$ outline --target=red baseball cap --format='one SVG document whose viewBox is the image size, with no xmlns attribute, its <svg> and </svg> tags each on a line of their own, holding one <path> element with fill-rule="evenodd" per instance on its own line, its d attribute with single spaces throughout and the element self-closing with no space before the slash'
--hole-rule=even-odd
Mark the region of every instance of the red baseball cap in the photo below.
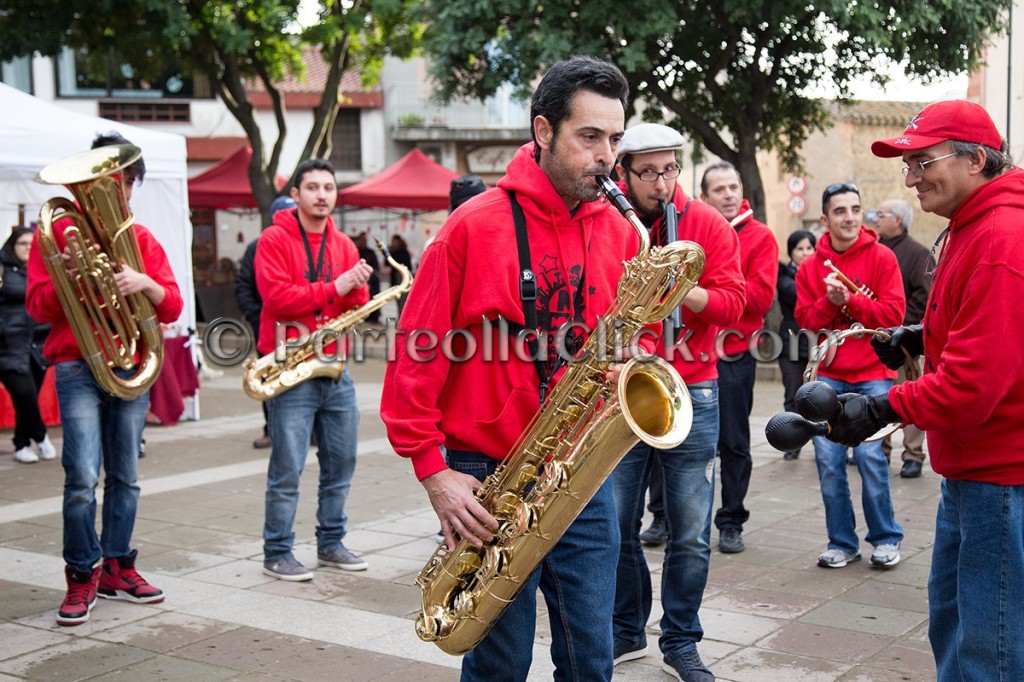
<svg viewBox="0 0 1024 682">
<path fill-rule="evenodd" d="M 955 140 L 983 145 L 997 150 L 1001 148 L 1002 138 L 986 110 L 978 104 L 964 100 L 950 100 L 933 103 L 927 106 L 918 113 L 899 137 L 875 141 L 871 146 L 872 153 L 879 157 L 899 157 L 906 151 L 922 149 L 949 140 Z"/>
</svg>

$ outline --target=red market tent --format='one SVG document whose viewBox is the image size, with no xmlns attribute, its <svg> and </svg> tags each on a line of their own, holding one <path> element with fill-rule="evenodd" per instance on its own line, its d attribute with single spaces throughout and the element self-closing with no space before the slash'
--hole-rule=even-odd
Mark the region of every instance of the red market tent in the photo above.
<svg viewBox="0 0 1024 682">
<path fill-rule="evenodd" d="M 394 208 L 433 211 L 448 209 L 451 181 L 461 176 L 456 172 L 448 169 L 434 161 L 418 149 L 414 148 L 399 160 L 373 177 L 340 190 L 338 196 L 338 205 L 374 208 Z"/>
<path fill-rule="evenodd" d="M 252 154 L 250 146 L 243 146 L 230 156 L 188 181 L 189 203 L 190 207 L 207 208 L 256 208 L 257 204 L 253 196 L 248 174 L 248 167 Z M 278 189 L 286 184 L 288 180 L 278 174 L 277 179 Z"/>
</svg>

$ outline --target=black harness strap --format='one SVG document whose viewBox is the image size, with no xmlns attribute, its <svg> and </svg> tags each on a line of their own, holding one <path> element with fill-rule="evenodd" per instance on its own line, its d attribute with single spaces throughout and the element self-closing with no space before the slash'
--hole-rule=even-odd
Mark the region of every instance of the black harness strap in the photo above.
<svg viewBox="0 0 1024 682">
<path fill-rule="evenodd" d="M 519 290 L 524 312 L 524 325 L 527 335 L 526 342 L 537 372 L 540 384 L 539 393 L 539 400 L 542 405 L 547 393 L 549 379 L 546 369 L 546 362 L 539 356 L 539 331 L 537 325 L 537 312 L 536 307 L 537 289 L 536 276 L 532 268 L 525 216 L 514 192 L 508 190 L 516 233 L 517 249 L 520 269 Z"/>
</svg>

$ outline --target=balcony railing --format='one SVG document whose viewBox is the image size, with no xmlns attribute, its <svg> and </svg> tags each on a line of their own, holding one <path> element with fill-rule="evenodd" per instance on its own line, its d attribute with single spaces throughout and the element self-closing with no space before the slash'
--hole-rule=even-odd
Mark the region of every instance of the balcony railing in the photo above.
<svg viewBox="0 0 1024 682">
<path fill-rule="evenodd" d="M 509 89 L 505 89 L 484 101 L 474 100 L 463 100 L 441 105 L 432 100 L 432 90 L 428 85 L 419 83 L 394 83 L 387 88 L 385 95 L 385 105 L 388 111 L 389 123 L 392 127 L 443 127 L 460 129 L 469 128 L 479 129 L 526 128 L 529 124 L 529 101 L 513 99 Z"/>
</svg>

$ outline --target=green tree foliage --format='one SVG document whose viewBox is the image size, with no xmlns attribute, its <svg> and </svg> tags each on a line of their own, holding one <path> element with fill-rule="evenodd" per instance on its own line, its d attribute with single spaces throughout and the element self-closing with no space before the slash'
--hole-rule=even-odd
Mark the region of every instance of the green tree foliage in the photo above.
<svg viewBox="0 0 1024 682">
<path fill-rule="evenodd" d="M 713 154 L 736 165 L 744 179 L 745 191 L 760 218 L 764 217 L 764 192 L 754 153 L 762 149 L 776 152 L 787 169 L 801 171 L 800 147 L 811 133 L 827 125 L 825 106 L 811 93 L 826 87 L 839 99 L 849 98 L 852 81 L 868 76 L 881 86 L 887 81 L 881 67 L 894 63 L 921 80 L 965 71 L 979 63 L 987 36 L 1002 30 L 1010 0 L 942 0 L 927 3 L 902 0 L 827 0 L 815 3 L 793 0 L 711 0 L 707 3 L 637 0 L 426 0 L 432 20 L 424 46 L 432 61 L 432 73 L 440 85 L 440 98 L 486 97 L 505 81 L 519 85 L 525 95 L 536 77 L 554 62 L 576 53 L 607 58 L 618 65 L 630 80 L 637 106 L 648 120 L 664 121 L 688 134 Z"/>
<path fill-rule="evenodd" d="M 0 8 L 0 61 L 36 52 L 55 56 L 63 47 L 87 48 L 91 55 L 104 56 L 113 55 L 134 67 L 139 77 L 155 76 L 170 63 L 180 64 L 186 73 L 204 73 L 219 97 L 244 130 L 253 150 L 249 173 L 255 197 L 265 215 L 277 191 L 274 183 L 287 133 L 285 100 L 278 86 L 286 74 L 304 78 L 303 48 L 318 46 L 328 67 L 326 84 L 301 158 L 326 157 L 330 154 L 332 128 L 337 114 L 343 70 L 358 65 L 365 83 L 374 82 L 386 53 L 409 57 L 422 39 L 419 0 L 324 0 L 319 3 L 318 21 L 307 29 L 298 29 L 299 0 L 63 0 L 49 4 L 35 0 L 6 0 Z M 262 130 L 246 84 L 259 83 L 269 96 L 277 131 Z"/>
</svg>

